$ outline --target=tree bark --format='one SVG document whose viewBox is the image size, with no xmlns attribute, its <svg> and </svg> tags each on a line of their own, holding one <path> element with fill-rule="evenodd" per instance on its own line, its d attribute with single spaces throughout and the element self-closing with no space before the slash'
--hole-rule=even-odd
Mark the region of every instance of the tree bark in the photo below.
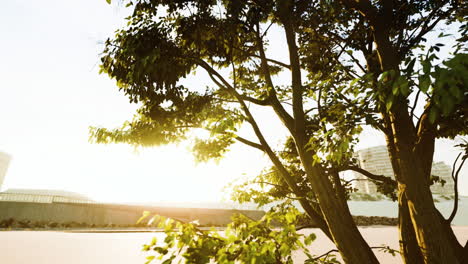
<svg viewBox="0 0 468 264">
<path fill-rule="evenodd" d="M 424 263 L 460 263 L 448 238 L 444 231 L 444 227 L 438 216 L 439 212 L 435 207 L 430 187 L 430 176 L 435 138 L 430 128 L 420 130 L 425 132 L 418 134 L 407 109 L 406 98 L 401 97 L 393 98 L 393 106 L 389 112 L 382 112 L 383 116 L 388 120 L 387 127 L 391 128 L 393 155 L 397 163 L 399 191 L 404 192 L 415 235 L 421 252 Z M 374 24 L 374 37 L 382 71 L 394 70 L 398 75 L 399 69 L 399 61 L 398 54 L 389 40 L 388 27 L 380 22 Z M 416 257 L 412 246 L 408 250 L 409 258 Z M 391 81 L 387 88 L 388 94 L 391 94 Z M 422 144 L 418 145 L 419 139 L 424 139 Z M 421 153 L 420 149 L 425 149 L 427 153 Z M 407 229 L 404 234 L 410 236 Z M 404 228 L 410 226 L 403 223 Z"/>
<path fill-rule="evenodd" d="M 403 185 L 399 185 L 397 190 L 398 192 L 398 206 L 399 212 L 398 216 L 399 220 L 398 226 L 399 230 L 399 236 L 400 254 L 404 263 L 407 264 L 414 264 L 424 263 L 423 257 L 418 244 L 409 212 L 408 203 Z M 396 154 L 396 150 L 393 133 L 391 130 L 391 123 L 389 117 L 384 115 L 383 117 L 385 125 L 384 132 L 386 136 L 387 146 L 389 157 L 392 165 L 395 181 L 401 181 L 401 174 Z"/>
<path fill-rule="evenodd" d="M 355 224 L 346 202 L 342 200 L 337 192 L 338 188 L 334 188 L 330 179 L 321 168 L 312 165 L 312 160 L 310 155 L 301 150 L 299 153 L 307 175 L 309 177 L 313 190 L 316 192 L 323 214 L 332 234 L 333 240 L 345 262 L 351 264 L 360 264 L 364 263 L 368 264 L 379 263 L 374 253 L 362 236 Z"/>
<path fill-rule="evenodd" d="M 451 226 L 450 222 L 446 220 L 440 212 L 438 212 L 440 220 L 444 229 L 450 244 L 454 250 L 456 256 L 460 263 L 464 264 L 468 264 L 468 255 L 466 251 L 464 251 L 468 249 L 463 248 L 463 247 L 458 240 L 455 235 Z"/>
<path fill-rule="evenodd" d="M 308 141 L 306 134 L 306 129 L 305 116 L 303 106 L 303 98 L 304 90 L 302 86 L 301 75 L 301 69 L 296 41 L 295 30 L 291 17 L 292 11 L 289 1 L 283 1 L 284 6 L 281 9 L 280 19 L 284 27 L 288 48 L 291 68 L 292 88 L 292 97 L 294 124 L 294 128 L 292 132 L 298 154 L 307 176 L 316 195 L 334 242 L 343 258 L 346 263 L 353 264 L 376 264 L 378 261 L 374 253 L 362 236 L 353 220 L 347 204 L 337 192 L 341 191 L 337 185 L 335 189 L 330 177 L 319 165 L 313 166 L 313 152 L 306 150 Z"/>
<path fill-rule="evenodd" d="M 385 100 L 393 100 L 393 105 L 389 111 L 384 109 L 382 113 L 388 132 L 391 136 L 391 140 L 387 143 L 393 157 L 392 163 L 399 186 L 400 218 L 400 223 L 402 242 L 408 242 L 402 245 L 402 251 L 406 262 L 420 261 L 412 240 L 411 226 L 408 222 L 408 212 L 424 263 L 460 263 L 454 248 L 453 239 L 449 237 L 447 226 L 440 218 L 438 211 L 435 207 L 431 192 L 429 179 L 433 154 L 433 146 L 435 138 L 430 125 L 418 128 L 420 133 L 417 132 L 408 111 L 407 98 L 401 96 L 393 98 L 385 98 L 387 96 L 392 96 L 392 81 L 390 81 L 383 91 Z M 380 7 L 374 6 L 372 1 L 366 0 L 357 1 L 349 0 L 342 0 L 345 5 L 360 12 L 368 20 L 374 35 L 374 41 L 382 72 L 393 71 L 398 76 L 401 59 L 398 50 L 390 40 L 391 25 L 394 18 L 394 1 L 379 1 Z"/>
<path fill-rule="evenodd" d="M 399 235 L 400 251 L 402 259 L 405 264 L 419 264 L 424 262 L 415 234 L 413 226 L 410 215 L 408 206 L 404 191 L 399 191 L 398 201 L 399 211 L 399 225 L 398 223 L 399 231 Z"/>
<path fill-rule="evenodd" d="M 404 103 L 399 101 L 390 115 L 396 150 L 396 155 L 401 175 L 401 179 L 398 180 L 399 184 L 406 195 L 408 207 L 417 240 L 425 263 L 460 263 L 456 257 L 454 250 L 440 220 L 439 213 L 435 206 L 430 188 L 429 177 L 423 173 L 431 170 L 424 167 L 419 156 L 414 152 L 415 140 L 413 125 L 405 107 Z M 426 155 L 433 155 L 433 153 L 426 153 Z"/>
</svg>

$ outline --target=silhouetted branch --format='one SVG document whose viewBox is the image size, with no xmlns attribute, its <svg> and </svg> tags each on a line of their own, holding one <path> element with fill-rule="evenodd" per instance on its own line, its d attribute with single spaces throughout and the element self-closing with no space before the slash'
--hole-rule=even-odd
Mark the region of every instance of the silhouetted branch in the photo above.
<svg viewBox="0 0 468 264">
<path fill-rule="evenodd" d="M 428 15 L 426 17 L 416 29 L 412 32 L 410 36 L 406 41 L 407 45 L 400 50 L 400 54 L 405 54 L 411 49 L 429 32 L 434 29 L 437 24 L 442 20 L 448 18 L 452 13 L 454 9 L 449 9 L 444 12 L 438 16 L 435 20 L 431 21 L 437 14 L 440 10 L 440 8 L 446 3 L 442 2 L 442 6 L 434 7 L 432 12 Z M 416 32 L 418 28 L 421 28 L 417 36 L 413 37 Z"/>
<path fill-rule="evenodd" d="M 463 157 L 461 162 L 457 170 L 455 172 L 456 164 L 462 153 L 459 153 L 459 154 L 453 164 L 452 171 L 452 175 L 451 175 L 454 182 L 454 206 L 451 214 L 447 220 L 450 224 L 451 223 L 456 215 L 458 208 L 458 195 L 459 197 L 458 188 L 458 179 L 460 171 L 468 157 L 468 154 Z"/>
<path fill-rule="evenodd" d="M 330 250 L 327 252 L 317 257 L 313 258 L 313 261 L 316 261 L 324 257 L 328 257 L 328 255 L 335 252 L 340 252 L 336 249 L 331 249 L 333 250 Z"/>
<path fill-rule="evenodd" d="M 337 249 L 333 249 L 319 256 L 312 259 L 314 261 L 316 261 L 324 257 L 326 257 L 330 254 L 336 252 L 340 252 Z M 372 249 L 378 249 L 387 250 L 391 252 L 400 253 L 398 250 L 391 249 L 390 247 L 386 246 L 380 246 L 378 247 L 369 247 Z"/>
<path fill-rule="evenodd" d="M 417 94 L 416 95 L 414 103 L 412 107 L 410 115 L 411 117 L 415 116 L 414 113 L 416 107 L 419 99 L 419 96 L 421 92 L 421 90 L 418 90 Z M 419 121 L 419 118 L 418 119 Z"/>
<path fill-rule="evenodd" d="M 389 177 L 382 175 L 380 175 L 374 174 L 366 170 L 356 166 L 345 166 L 340 169 L 340 171 L 350 170 L 358 172 L 367 177 L 371 179 L 377 181 L 384 182 L 394 185 L 398 184 L 396 182 L 396 181 Z"/>
<path fill-rule="evenodd" d="M 241 98 L 245 101 L 246 101 L 259 105 L 263 106 L 270 105 L 270 104 L 269 100 L 265 99 L 259 99 L 251 97 L 245 95 L 241 95 Z"/>
<path fill-rule="evenodd" d="M 269 62 L 277 65 L 287 69 L 290 69 L 290 65 L 289 65 L 285 63 L 274 59 L 268 58 L 265 59 Z M 257 58 L 261 58 L 261 56 L 257 54 L 246 51 L 239 48 L 235 47 L 232 46 L 231 48 L 244 53 L 244 55 Z"/>
<path fill-rule="evenodd" d="M 264 147 L 260 144 L 256 143 L 246 139 L 239 136 L 236 136 L 235 139 L 240 142 L 254 148 L 258 149 L 262 151 L 265 151 Z"/>
</svg>

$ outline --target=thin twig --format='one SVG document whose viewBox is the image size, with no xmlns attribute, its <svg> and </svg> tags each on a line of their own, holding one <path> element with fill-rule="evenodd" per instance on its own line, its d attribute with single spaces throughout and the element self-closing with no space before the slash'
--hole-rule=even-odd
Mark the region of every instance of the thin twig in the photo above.
<svg viewBox="0 0 468 264">
<path fill-rule="evenodd" d="M 458 195 L 459 197 L 458 188 L 458 180 L 460 171 L 464 164 L 468 156 L 464 156 L 462 159 L 461 163 L 455 173 L 455 170 L 456 164 L 459 158 L 462 154 L 460 152 L 453 164 L 452 173 L 452 178 L 454 182 L 454 206 L 451 214 L 447 220 L 449 224 L 450 223 L 452 222 L 457 213 L 458 207 Z"/>
<path fill-rule="evenodd" d="M 335 249 L 333 249 L 319 256 L 312 259 L 314 261 L 316 261 L 324 257 L 328 257 L 328 255 L 335 252 L 339 252 L 339 250 Z M 392 249 L 391 248 L 387 246 L 387 247 L 380 246 L 378 247 L 369 247 L 372 249 L 382 249 L 391 250 L 393 252 L 399 253 L 400 255 L 400 251 Z"/>
<path fill-rule="evenodd" d="M 421 93 L 421 90 L 417 90 L 419 91 L 417 92 L 413 106 L 411 110 L 411 112 L 410 116 L 414 116 L 414 112 L 418 102 L 420 93 Z"/>
</svg>

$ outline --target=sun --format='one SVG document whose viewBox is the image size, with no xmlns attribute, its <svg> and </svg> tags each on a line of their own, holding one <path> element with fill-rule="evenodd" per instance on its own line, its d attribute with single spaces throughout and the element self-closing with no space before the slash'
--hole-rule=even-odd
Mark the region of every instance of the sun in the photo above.
<svg viewBox="0 0 468 264">
<path fill-rule="evenodd" d="M 164 202 L 188 203 L 219 202 L 229 197 L 224 191 L 224 187 L 235 179 L 246 175 L 254 175 L 259 172 L 264 165 L 261 161 L 263 157 L 254 152 L 245 152 L 245 149 L 234 148 L 226 157 L 218 162 L 212 161 L 205 163 L 196 163 L 187 143 L 151 148 L 145 148 L 134 151 L 131 146 L 119 145 L 111 145 L 103 146 L 106 154 L 101 156 L 100 168 L 104 167 L 108 168 L 98 177 L 94 178 L 96 188 L 87 193 L 98 201 L 121 203 L 141 203 Z M 88 189 L 92 187 L 88 185 Z"/>
</svg>

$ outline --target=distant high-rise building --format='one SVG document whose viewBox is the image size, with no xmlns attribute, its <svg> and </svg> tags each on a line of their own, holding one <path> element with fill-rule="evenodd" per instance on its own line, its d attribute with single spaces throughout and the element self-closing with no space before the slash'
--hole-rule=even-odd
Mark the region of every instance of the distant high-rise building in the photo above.
<svg viewBox="0 0 468 264">
<path fill-rule="evenodd" d="M 393 178 L 393 171 L 388 154 L 386 146 L 377 146 L 357 151 L 355 156 L 358 160 L 358 164 L 361 168 L 366 170 L 374 174 L 388 176 Z M 371 194 L 375 194 L 377 191 L 376 185 L 366 177 L 359 173 L 354 172 L 354 177 L 357 179 L 355 187 L 361 192 Z"/>
<path fill-rule="evenodd" d="M 431 174 L 439 177 L 445 181 L 445 183 L 442 187 L 442 185 L 438 183 L 431 186 L 431 189 L 433 193 L 442 194 L 453 194 L 454 190 L 454 182 L 452 178 L 451 179 L 452 168 L 448 165 L 442 162 L 436 162 L 432 164 L 432 169 Z"/>
<path fill-rule="evenodd" d="M 11 156 L 5 153 L 1 152 L 0 153 L 0 190 L 1 190 L 4 179 L 9 165 L 10 159 L 11 161 Z"/>
<path fill-rule="evenodd" d="M 393 178 L 394 178 L 393 170 L 386 146 L 382 145 L 361 150 L 356 152 L 355 156 L 358 161 L 358 165 L 362 168 L 374 174 L 387 176 Z M 451 167 L 442 162 L 437 162 L 432 165 L 431 174 L 439 177 L 445 181 L 445 185 L 443 186 L 439 183 L 432 185 L 431 189 L 434 194 L 453 194 L 453 181 L 451 177 Z M 377 188 L 375 184 L 366 177 L 359 173 L 353 172 L 355 180 L 357 180 L 355 186 L 360 192 L 371 194 L 377 194 Z"/>
</svg>

